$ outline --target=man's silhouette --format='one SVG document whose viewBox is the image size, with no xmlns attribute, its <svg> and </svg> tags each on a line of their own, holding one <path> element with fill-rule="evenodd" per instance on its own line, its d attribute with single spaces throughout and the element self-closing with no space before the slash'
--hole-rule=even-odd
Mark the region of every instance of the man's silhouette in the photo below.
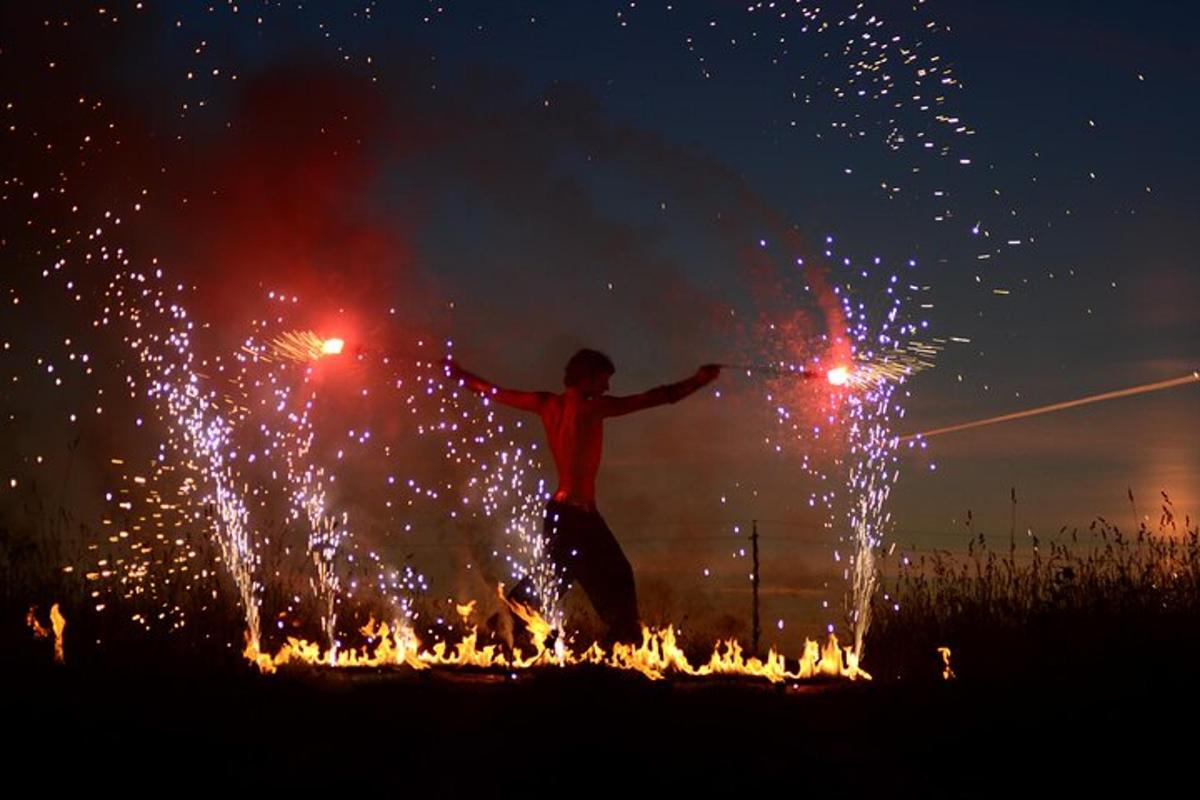
<svg viewBox="0 0 1200 800">
<path fill-rule="evenodd" d="M 452 360 L 447 362 L 448 373 L 475 392 L 501 404 L 540 415 L 558 475 L 558 487 L 546 506 L 544 532 L 548 553 L 556 565 L 563 590 L 572 582 L 578 583 L 609 630 L 609 639 L 625 642 L 640 642 L 641 633 L 632 567 L 595 506 L 595 483 L 602 452 L 604 419 L 678 401 L 718 378 L 720 366 L 706 364 L 688 379 L 629 396 L 606 395 L 615 366 L 605 354 L 584 348 L 571 357 L 565 366 L 563 393 L 520 391 L 502 388 L 465 370 Z M 528 577 L 510 591 L 508 597 L 536 608 L 540 606 Z"/>
</svg>

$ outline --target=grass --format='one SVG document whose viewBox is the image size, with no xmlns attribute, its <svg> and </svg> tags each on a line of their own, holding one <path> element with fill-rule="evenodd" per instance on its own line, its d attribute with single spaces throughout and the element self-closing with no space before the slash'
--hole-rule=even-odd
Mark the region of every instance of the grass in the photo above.
<svg viewBox="0 0 1200 800">
<path fill-rule="evenodd" d="M 1019 547 L 1012 532 L 999 552 L 982 532 L 973 536 L 964 555 L 940 551 L 902 553 L 874 601 L 874 622 L 867 641 L 866 665 L 879 677 L 939 674 L 938 646 L 950 646 L 957 676 L 999 678 L 1045 673 L 1070 674 L 1083 670 L 1117 676 L 1135 668 L 1182 667 L 1200 651 L 1200 636 L 1194 623 L 1200 614 L 1200 531 L 1190 518 L 1178 519 L 1168 494 L 1163 493 L 1161 512 L 1154 528 L 1142 521 L 1132 533 L 1101 517 L 1084 530 L 1062 528 L 1052 542 L 1029 535 Z"/>
<path fill-rule="evenodd" d="M 943 668 L 937 647 L 951 647 L 953 667 L 960 678 L 1008 678 L 1081 671 L 1120 674 L 1134 664 L 1185 664 L 1200 653 L 1200 635 L 1194 623 L 1200 613 L 1200 530 L 1190 518 L 1179 519 L 1165 492 L 1156 525 L 1141 522 L 1131 533 L 1100 517 L 1085 530 L 1062 528 L 1050 542 L 1031 535 L 1017 543 L 1014 526 L 999 548 L 985 534 L 972 532 L 965 553 L 908 551 L 886 561 L 867 641 L 865 667 L 879 679 L 937 679 Z M 50 603 L 59 601 L 68 620 L 68 658 L 76 664 L 103 663 L 116 665 L 151 655 L 161 662 L 194 664 L 198 656 L 208 668 L 243 669 L 238 633 L 244 626 L 235 593 L 206 545 L 190 543 L 202 552 L 191 568 L 210 570 L 207 580 L 153 581 L 153 594 L 122 590 L 112 581 L 87 580 L 83 566 L 64 573 L 64 564 L 94 564 L 105 557 L 105 536 L 73 519 L 69 511 L 48 505 L 35 484 L 17 501 L 0 510 L 0 631 L 6 658 L 48 662 L 47 643 L 34 641 L 24 622 L 26 611 L 36 605 L 44 624 Z M 262 612 L 265 644 L 274 649 L 290 634 L 320 641 L 313 608 L 284 618 L 279 613 L 292 597 L 307 596 L 305 579 L 267 581 Z M 308 575 L 303 564 L 272 550 L 264 553 L 264 573 L 278 575 Z M 692 657 L 704 661 L 717 635 L 694 628 L 680 642 Z M 370 613 L 385 619 L 388 611 L 356 602 L 353 610 L 343 610 L 342 631 L 359 627 Z M 450 608 L 417 597 L 414 608 L 421 619 L 454 618 Z M 600 635 L 597 622 L 582 609 L 573 617 L 579 641 Z M 184 625 L 174 624 L 164 610 L 175 608 Z M 448 628 L 444 633 L 452 642 L 459 635 Z M 655 623 L 653 603 L 645 611 Z"/>
</svg>

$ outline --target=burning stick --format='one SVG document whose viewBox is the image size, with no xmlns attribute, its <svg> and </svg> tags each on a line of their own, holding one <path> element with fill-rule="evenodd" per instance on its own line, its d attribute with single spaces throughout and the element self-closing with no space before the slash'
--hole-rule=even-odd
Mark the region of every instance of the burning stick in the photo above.
<svg viewBox="0 0 1200 800">
<path fill-rule="evenodd" d="M 937 435 L 1019 419 L 1113 399 L 1151 392 L 1193 383 L 1200 381 L 1200 371 L 1195 371 L 1190 374 L 1173 379 L 1112 391 L 993 417 L 949 426 L 901 437 L 900 442 L 926 438 Z"/>
<path fill-rule="evenodd" d="M 799 368 L 787 366 L 734 364 L 723 364 L 718 364 L 721 368 L 744 371 L 749 373 L 769 375 L 773 377 L 794 377 L 806 380 L 818 379 L 822 377 L 826 378 L 831 385 L 842 386 L 850 382 L 851 374 L 847 367 L 841 366 L 830 369 L 824 373 L 804 368 Z"/>
<path fill-rule="evenodd" d="M 327 357 L 343 355 L 346 351 L 346 341 L 339 337 L 322 337 L 312 331 L 289 331 L 276 337 L 267 343 L 266 351 L 246 346 L 243 350 L 256 356 L 268 360 L 277 359 L 303 364 L 307 364 Z M 381 357 L 386 361 L 390 359 L 406 360 L 420 364 L 432 364 L 436 360 L 427 355 L 400 351 L 366 347 L 359 345 L 353 348 L 351 352 L 354 356 L 362 356 L 373 355 Z"/>
</svg>

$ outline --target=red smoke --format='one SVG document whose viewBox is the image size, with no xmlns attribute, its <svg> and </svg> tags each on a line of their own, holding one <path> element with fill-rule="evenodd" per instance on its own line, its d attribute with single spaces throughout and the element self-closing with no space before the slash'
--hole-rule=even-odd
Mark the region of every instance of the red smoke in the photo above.
<svg viewBox="0 0 1200 800">
<path fill-rule="evenodd" d="M 366 337 L 379 322 L 362 319 L 363 314 L 377 315 L 391 305 L 403 307 L 411 297 L 414 257 L 405 220 L 382 217 L 373 198 L 388 161 L 407 152 L 388 121 L 383 98 L 363 82 L 325 70 L 283 69 L 249 81 L 224 114 L 231 123 L 187 147 L 191 157 L 182 168 L 165 174 L 161 197 L 152 198 L 153 228 L 173 260 L 172 273 L 180 269 L 200 287 L 198 300 L 209 317 L 241 323 L 253 316 L 263 317 L 270 307 L 267 292 L 300 297 L 301 306 L 287 305 L 294 325 L 297 307 L 310 327 L 327 330 L 352 327 Z"/>
</svg>

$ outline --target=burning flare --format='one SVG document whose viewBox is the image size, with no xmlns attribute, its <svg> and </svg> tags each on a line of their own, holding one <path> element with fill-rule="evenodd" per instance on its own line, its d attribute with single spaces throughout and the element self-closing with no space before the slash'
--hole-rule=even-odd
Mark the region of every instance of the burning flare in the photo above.
<svg viewBox="0 0 1200 800">
<path fill-rule="evenodd" d="M 324 338 L 311 331 L 288 331 L 271 340 L 264 351 L 255 347 L 245 346 L 243 350 L 257 357 L 268 361 L 273 360 L 289 361 L 301 364 L 309 363 L 327 356 L 340 355 L 345 349 L 345 340 L 337 337 Z"/>
<path fill-rule="evenodd" d="M 844 386 L 849 380 L 849 370 L 845 367 L 836 367 L 828 370 L 827 377 L 830 384 L 836 386 Z"/>
</svg>

